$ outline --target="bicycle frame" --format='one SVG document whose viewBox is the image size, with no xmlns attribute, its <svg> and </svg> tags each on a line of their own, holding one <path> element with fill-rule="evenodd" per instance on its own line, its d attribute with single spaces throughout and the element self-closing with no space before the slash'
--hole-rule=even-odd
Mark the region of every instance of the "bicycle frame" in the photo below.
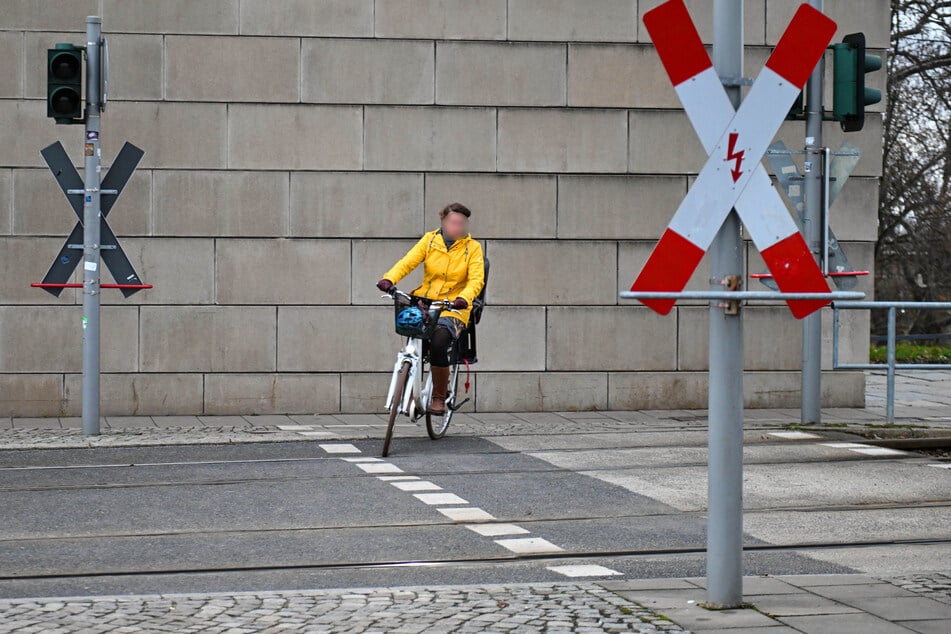
<svg viewBox="0 0 951 634">
<path fill-rule="evenodd" d="M 402 396 L 402 402 L 398 404 L 398 414 L 406 415 L 415 420 L 425 415 L 428 409 L 432 390 L 432 378 L 431 373 L 427 373 L 425 387 L 422 383 L 423 365 L 423 339 L 415 337 L 408 337 L 406 343 L 398 354 L 387 395 L 385 408 L 388 412 L 393 405 L 393 399 L 399 372 L 404 362 L 410 362 L 409 375 L 407 381 L 407 388 Z M 432 302 L 443 306 L 443 311 L 457 312 L 449 306 L 449 302 Z M 394 288 L 392 292 L 410 300 L 410 296 Z M 394 295 L 388 294 L 381 297 L 392 299 Z"/>
<path fill-rule="evenodd" d="M 413 420 L 425 414 L 429 404 L 429 399 L 432 392 L 432 382 L 431 375 L 427 374 L 425 389 L 422 385 L 423 362 L 422 358 L 423 340 L 418 338 L 408 337 L 406 343 L 397 355 L 384 409 L 389 410 L 393 405 L 394 393 L 399 372 L 404 362 L 409 362 L 410 366 L 406 389 L 403 395 L 402 402 L 398 404 L 398 413 L 409 416 Z"/>
</svg>

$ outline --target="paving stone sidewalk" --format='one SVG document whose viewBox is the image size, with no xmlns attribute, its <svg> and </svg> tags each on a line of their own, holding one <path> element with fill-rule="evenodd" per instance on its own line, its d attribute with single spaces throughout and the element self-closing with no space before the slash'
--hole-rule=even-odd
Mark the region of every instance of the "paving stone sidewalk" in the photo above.
<svg viewBox="0 0 951 634">
<path fill-rule="evenodd" d="M 0 633 L 210 632 L 232 634 L 350 632 L 410 633 L 603 632 L 734 634 L 836 633 L 857 632 L 871 634 L 911 632 L 945 634 L 951 630 L 951 574 L 933 573 L 884 580 L 861 575 L 817 575 L 744 578 L 744 597 L 749 605 L 743 609 L 709 610 L 701 606 L 705 598 L 704 579 L 675 579 L 623 580 L 598 583 L 419 587 L 238 593 L 144 595 L 0 600 Z"/>
<path fill-rule="evenodd" d="M 263 592 L 258 593 L 7 600 L 0 600 L 0 632 L 17 634 L 83 632 L 93 633 L 150 632 L 266 633 L 375 632 L 391 634 L 470 632 L 635 632 L 639 633 L 682 632 L 686 630 L 596 584 L 540 584 L 474 587 L 352 589 L 333 591 Z"/>
<path fill-rule="evenodd" d="M 660 579 L 602 582 L 602 586 L 616 591 L 620 595 L 671 619 L 695 634 L 852 634 L 899 634 L 913 632 L 921 634 L 948 634 L 951 630 L 951 573 L 929 573 L 897 578 L 880 579 L 860 574 L 768 576 L 744 577 L 743 598 L 747 606 L 741 609 L 709 610 L 702 607 L 706 592 L 704 579 Z"/>
<path fill-rule="evenodd" d="M 890 578 L 890 582 L 906 590 L 920 594 L 941 602 L 951 605 L 951 570 L 946 574 L 921 574 Z"/>
</svg>

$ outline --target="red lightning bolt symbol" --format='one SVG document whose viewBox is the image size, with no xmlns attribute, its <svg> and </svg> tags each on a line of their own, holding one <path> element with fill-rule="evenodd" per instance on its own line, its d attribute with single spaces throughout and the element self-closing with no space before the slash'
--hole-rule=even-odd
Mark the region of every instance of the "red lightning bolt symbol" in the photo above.
<svg viewBox="0 0 951 634">
<path fill-rule="evenodd" d="M 737 182 L 740 177 L 743 173 L 740 168 L 744 157 L 744 150 L 737 152 L 735 150 L 736 143 L 738 139 L 738 133 L 734 132 L 729 134 L 729 140 L 728 153 L 725 160 L 728 161 L 735 160 L 736 162 L 734 169 L 730 170 L 734 183 Z"/>
</svg>

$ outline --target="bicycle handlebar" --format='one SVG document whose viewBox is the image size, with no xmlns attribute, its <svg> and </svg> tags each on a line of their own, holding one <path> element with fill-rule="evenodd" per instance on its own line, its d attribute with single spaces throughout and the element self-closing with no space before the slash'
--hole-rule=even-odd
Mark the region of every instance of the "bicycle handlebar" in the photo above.
<svg viewBox="0 0 951 634">
<path fill-rule="evenodd" d="M 439 307 L 446 311 L 459 313 L 462 314 L 460 310 L 452 308 L 452 302 L 447 300 L 427 300 L 429 303 L 430 308 L 435 307 Z M 388 298 L 395 301 L 397 295 L 412 303 L 412 296 L 394 287 L 392 287 L 387 293 L 381 296 L 381 299 Z"/>
</svg>

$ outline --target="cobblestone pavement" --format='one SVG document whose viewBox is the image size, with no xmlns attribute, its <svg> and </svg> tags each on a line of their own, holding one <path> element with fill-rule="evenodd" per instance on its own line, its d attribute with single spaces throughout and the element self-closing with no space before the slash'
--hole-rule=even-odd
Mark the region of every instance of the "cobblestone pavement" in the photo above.
<svg viewBox="0 0 951 634">
<path fill-rule="evenodd" d="M 641 633 L 682 632 L 686 630 L 644 608 L 594 584 L 543 584 L 471 587 L 356 589 L 333 591 L 270 592 L 230 594 L 138 596 L 53 599 L 0 600 L 0 632 L 57 634 L 69 632 L 108 633 L 139 632 L 275 633 L 306 632 L 384 632 L 388 634 L 471 632 L 636 632 Z"/>
<path fill-rule="evenodd" d="M 305 439 L 299 432 L 281 430 L 275 427 L 234 427 L 230 426 L 212 427 L 207 426 L 177 427 L 134 427 L 102 428 L 99 436 L 84 436 L 80 428 L 28 428 L 0 429 L 0 449 L 43 449 L 95 447 L 142 446 L 158 446 L 263 442 L 298 441 Z"/>
<path fill-rule="evenodd" d="M 906 590 L 920 594 L 937 601 L 951 605 L 951 570 L 946 574 L 941 573 L 912 575 L 890 578 L 885 580 Z"/>
<path fill-rule="evenodd" d="M 596 583 L 566 584 L 530 584 L 359 589 L 236 593 L 144 595 L 0 600 L 0 633 L 22 634 L 196 632 L 228 634 L 272 633 L 373 632 L 400 634 L 420 633 L 507 632 L 591 632 L 683 633 L 688 631 L 659 614 L 622 597 Z M 932 573 L 889 578 L 883 581 L 940 602 L 951 605 L 951 573 Z"/>
</svg>

